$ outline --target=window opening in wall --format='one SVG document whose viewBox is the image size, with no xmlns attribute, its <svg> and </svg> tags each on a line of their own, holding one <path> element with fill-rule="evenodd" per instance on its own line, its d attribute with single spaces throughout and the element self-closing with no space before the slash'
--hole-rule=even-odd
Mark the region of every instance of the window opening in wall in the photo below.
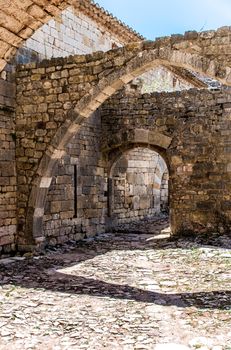
<svg viewBox="0 0 231 350">
<path fill-rule="evenodd" d="M 75 163 L 74 168 L 74 216 L 72 217 L 77 218 L 77 166 Z"/>
</svg>

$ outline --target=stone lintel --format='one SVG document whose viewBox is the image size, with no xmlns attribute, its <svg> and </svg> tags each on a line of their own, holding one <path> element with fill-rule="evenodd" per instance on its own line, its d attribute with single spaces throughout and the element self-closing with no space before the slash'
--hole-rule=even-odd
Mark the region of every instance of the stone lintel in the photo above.
<svg viewBox="0 0 231 350">
<path fill-rule="evenodd" d="M 148 138 L 148 142 L 149 144 L 154 145 L 161 147 L 165 149 L 167 149 L 171 143 L 172 139 L 172 138 L 165 135 L 161 133 L 157 132 L 150 131 L 149 134 Z"/>
<path fill-rule="evenodd" d="M 134 138 L 134 142 L 137 143 L 148 143 L 149 139 L 149 131 L 144 129 L 136 129 L 135 131 Z"/>
<path fill-rule="evenodd" d="M 166 149 L 168 148 L 172 140 L 172 138 L 165 135 L 161 133 L 155 131 L 151 131 L 144 129 L 136 129 L 134 135 L 134 140 L 132 140 L 136 143 L 146 143 L 150 145 L 157 146 Z"/>
</svg>

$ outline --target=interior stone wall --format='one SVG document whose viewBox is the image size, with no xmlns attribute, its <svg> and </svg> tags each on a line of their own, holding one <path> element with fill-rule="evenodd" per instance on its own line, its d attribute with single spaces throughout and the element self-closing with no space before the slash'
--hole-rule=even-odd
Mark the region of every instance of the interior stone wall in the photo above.
<svg viewBox="0 0 231 350">
<path fill-rule="evenodd" d="M 16 202 L 17 198 L 16 185 L 15 152 L 15 127 L 14 123 L 13 114 L 10 110 L 2 109 L 0 105 L 0 124 L 1 128 L 0 133 L 0 254 L 8 253 L 10 251 L 14 250 L 15 237 L 16 231 Z"/>
<path fill-rule="evenodd" d="M 114 165 L 111 174 L 113 190 L 112 196 L 113 206 L 111 215 L 114 224 L 121 223 L 125 223 L 153 216 L 160 213 L 161 209 L 160 205 L 161 201 L 160 195 L 161 183 L 163 173 L 166 169 L 166 165 L 162 157 L 157 153 L 147 148 L 137 147 L 125 153 Z"/>
<path fill-rule="evenodd" d="M 88 54 L 97 51 L 106 51 L 118 46 L 122 46 L 124 44 L 123 40 L 120 40 L 96 22 L 88 17 L 80 11 L 70 6 L 61 12 L 60 15 L 52 19 L 36 31 L 24 44 L 18 51 L 14 59 L 15 63 L 23 64 L 35 61 L 39 61 L 45 58 L 49 59 L 53 57 L 64 57 L 76 54 Z"/>
<path fill-rule="evenodd" d="M 4 72 L 0 81 L 0 254 L 3 255 L 15 250 L 15 237 L 17 229 L 16 214 L 17 191 L 16 182 L 16 177 L 15 144 L 16 140 L 15 129 L 15 116 L 14 112 L 15 102 L 15 87 L 7 72 Z"/>
<path fill-rule="evenodd" d="M 77 134 L 67 146 L 66 154 L 58 163 L 56 167 L 48 194 L 45 208 L 43 230 L 45 238 L 46 244 L 54 245 L 63 243 L 69 240 L 78 240 L 84 237 L 90 237 L 105 231 L 105 223 L 107 211 L 107 182 L 105 174 L 106 165 L 102 158 L 100 150 L 102 136 L 101 121 L 99 114 L 95 113 L 83 125 Z"/>
</svg>

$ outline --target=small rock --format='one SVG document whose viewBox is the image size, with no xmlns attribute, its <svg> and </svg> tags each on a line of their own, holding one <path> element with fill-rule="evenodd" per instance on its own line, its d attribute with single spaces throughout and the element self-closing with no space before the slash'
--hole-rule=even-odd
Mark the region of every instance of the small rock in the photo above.
<svg viewBox="0 0 231 350">
<path fill-rule="evenodd" d="M 24 254 L 23 257 L 28 258 L 29 258 L 33 257 L 33 253 L 29 252 L 28 252 Z"/>
<path fill-rule="evenodd" d="M 164 344 L 157 344 L 154 348 L 154 350 L 190 350 L 190 348 L 184 345 L 171 343 L 166 344 L 168 343 Z"/>
<path fill-rule="evenodd" d="M 207 338 L 203 337 L 200 337 L 192 339 L 189 343 L 190 347 L 193 347 L 197 349 L 206 350 L 210 347 L 211 347 L 211 340 Z"/>
<path fill-rule="evenodd" d="M 12 334 L 11 331 L 6 329 L 7 330 L 2 330 L 0 334 L 1 334 L 2 337 L 10 336 Z"/>
<path fill-rule="evenodd" d="M 10 264 L 14 262 L 12 259 L 13 258 L 5 258 L 0 260 L 0 264 L 5 265 Z"/>
</svg>

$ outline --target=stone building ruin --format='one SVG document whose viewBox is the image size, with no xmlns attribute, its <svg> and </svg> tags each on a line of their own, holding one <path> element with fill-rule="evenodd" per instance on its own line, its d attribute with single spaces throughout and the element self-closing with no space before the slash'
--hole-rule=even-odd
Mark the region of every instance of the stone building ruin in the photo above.
<svg viewBox="0 0 231 350">
<path fill-rule="evenodd" d="M 217 30 L 198 33 L 193 31 L 149 41 L 89 0 L 14 0 L 1 3 L 0 93 L 0 252 L 3 256 L 18 251 L 22 252 L 92 236 L 106 231 L 121 223 L 126 223 L 170 211 L 170 222 L 172 234 L 199 234 L 231 230 L 231 156 L 230 135 L 231 97 L 230 93 L 231 75 L 231 27 L 222 27 Z"/>
</svg>

